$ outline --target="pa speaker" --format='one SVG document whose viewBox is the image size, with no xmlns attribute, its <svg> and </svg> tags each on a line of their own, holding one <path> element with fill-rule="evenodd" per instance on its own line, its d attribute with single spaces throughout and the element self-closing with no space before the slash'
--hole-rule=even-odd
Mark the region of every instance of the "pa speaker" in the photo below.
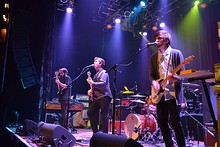
<svg viewBox="0 0 220 147">
<path fill-rule="evenodd" d="M 27 119 L 24 121 L 24 126 L 23 124 L 24 128 L 24 131 L 26 135 L 38 135 L 38 127 L 37 123 L 34 122 L 34 121 Z"/>
<path fill-rule="evenodd" d="M 38 127 L 40 135 L 43 136 L 43 140 L 47 142 L 49 144 L 55 147 L 62 146 L 66 146 L 70 147 L 74 145 L 76 142 L 76 138 L 67 130 L 63 127 L 62 126 L 53 124 L 45 123 L 40 122 L 39 129 Z"/>
<path fill-rule="evenodd" d="M 119 136 L 103 133 L 98 132 L 96 133 L 92 136 L 92 137 L 90 141 L 90 147 L 101 147 L 99 146 L 108 147 L 144 147 L 141 144 L 132 139 L 129 139 L 123 136 Z"/>
</svg>

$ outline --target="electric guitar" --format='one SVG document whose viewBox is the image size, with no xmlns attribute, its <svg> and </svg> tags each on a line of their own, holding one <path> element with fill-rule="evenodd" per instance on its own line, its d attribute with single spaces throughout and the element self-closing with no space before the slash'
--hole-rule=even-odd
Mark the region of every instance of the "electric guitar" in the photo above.
<svg viewBox="0 0 220 147">
<path fill-rule="evenodd" d="M 187 58 L 180 64 L 170 73 L 172 74 L 168 76 L 164 79 L 159 79 L 155 81 L 159 82 L 160 86 L 160 90 L 158 91 L 155 90 L 154 86 L 151 86 L 151 98 L 153 103 L 155 104 L 159 103 L 159 102 L 164 94 L 170 91 L 168 90 L 170 89 L 165 88 L 167 83 L 175 73 L 179 71 L 185 64 L 187 64 L 193 60 L 194 60 L 195 57 L 192 55 Z"/>
<path fill-rule="evenodd" d="M 94 99 L 94 89 L 92 85 L 93 84 L 90 84 L 90 88 L 92 92 L 92 94 L 90 95 L 92 102 Z M 89 70 L 87 73 L 88 79 L 91 78 L 91 72 Z"/>
</svg>

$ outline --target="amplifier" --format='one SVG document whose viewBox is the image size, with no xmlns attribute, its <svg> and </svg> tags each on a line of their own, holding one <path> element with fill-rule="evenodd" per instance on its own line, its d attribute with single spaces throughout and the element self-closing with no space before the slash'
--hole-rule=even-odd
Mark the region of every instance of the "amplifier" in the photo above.
<svg viewBox="0 0 220 147">
<path fill-rule="evenodd" d="M 215 72 L 214 71 L 215 78 L 215 82 L 218 84 L 220 84 L 220 63 L 216 63 L 215 65 L 214 63 L 214 70 Z"/>
<path fill-rule="evenodd" d="M 214 147 L 216 142 L 216 140 L 207 132 L 205 132 L 205 143 L 206 147 Z M 215 136 L 216 134 L 216 132 L 213 126 L 213 123 L 205 123 L 205 125 L 209 131 L 211 131 Z"/>
</svg>

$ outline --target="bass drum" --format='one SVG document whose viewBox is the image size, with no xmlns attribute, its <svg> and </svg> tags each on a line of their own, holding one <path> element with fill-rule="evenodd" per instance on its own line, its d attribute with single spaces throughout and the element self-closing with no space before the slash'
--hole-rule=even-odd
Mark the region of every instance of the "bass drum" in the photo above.
<svg viewBox="0 0 220 147">
<path fill-rule="evenodd" d="M 144 134 L 146 130 L 147 131 L 150 131 L 151 133 L 155 132 L 158 128 L 158 126 L 156 118 L 151 114 L 145 115 L 134 114 L 130 114 L 126 117 L 125 122 L 125 133 L 128 138 L 131 138 L 135 140 L 138 139 L 139 136 Z"/>
<path fill-rule="evenodd" d="M 199 95 L 196 94 L 193 89 L 187 89 L 189 88 L 185 89 L 184 90 L 184 95 L 186 99 L 187 105 L 187 111 L 190 113 L 201 113 L 199 112 L 203 110 L 200 110 L 200 109 L 199 105 L 201 101 L 200 100 Z"/>
</svg>

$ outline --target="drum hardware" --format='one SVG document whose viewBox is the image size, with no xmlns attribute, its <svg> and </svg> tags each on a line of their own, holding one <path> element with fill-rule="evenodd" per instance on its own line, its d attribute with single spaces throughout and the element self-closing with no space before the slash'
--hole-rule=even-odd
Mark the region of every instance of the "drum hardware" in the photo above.
<svg viewBox="0 0 220 147">
<path fill-rule="evenodd" d="M 144 135 L 144 131 L 145 133 L 147 128 L 148 132 L 153 133 L 158 127 L 156 118 L 151 114 L 149 114 L 148 118 L 144 115 L 134 114 L 130 114 L 126 117 L 125 124 L 125 133 L 128 138 L 131 138 L 135 140 Z"/>
<path fill-rule="evenodd" d="M 145 104 L 145 102 L 140 100 L 141 99 L 137 99 L 133 100 L 129 100 L 132 102 L 140 103 Z"/>
<path fill-rule="evenodd" d="M 202 113 L 202 106 L 201 99 L 200 95 L 195 93 L 195 90 L 194 90 L 190 88 L 185 88 L 184 91 L 184 95 L 186 99 L 187 105 L 188 105 L 187 107 L 187 111 L 190 113 Z"/>
<path fill-rule="evenodd" d="M 161 137 L 158 137 L 161 135 L 160 130 L 160 128 L 159 128 L 154 132 L 152 133 L 148 131 L 149 132 L 144 133 L 146 134 L 140 139 L 143 140 L 145 142 L 153 141 L 151 142 L 153 143 L 155 143 L 153 144 L 158 143 L 161 141 Z"/>
<path fill-rule="evenodd" d="M 130 95 L 131 98 L 145 98 L 147 96 L 137 94 L 135 95 Z"/>
</svg>

